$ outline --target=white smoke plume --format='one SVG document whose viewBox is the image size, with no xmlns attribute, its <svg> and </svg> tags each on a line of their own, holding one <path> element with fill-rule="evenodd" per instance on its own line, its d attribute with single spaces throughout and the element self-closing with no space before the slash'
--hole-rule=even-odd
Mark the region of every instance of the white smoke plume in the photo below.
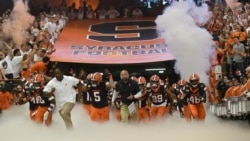
<svg viewBox="0 0 250 141">
<path fill-rule="evenodd" d="M 158 16 L 156 19 L 157 28 L 161 37 L 165 39 L 167 44 L 175 57 L 176 61 L 175 68 L 176 72 L 180 74 L 181 78 L 187 80 L 192 73 L 198 74 L 201 78 L 201 82 L 208 84 L 208 78 L 207 73 L 210 68 L 210 55 L 212 51 L 214 43 L 210 34 L 207 30 L 196 25 L 202 25 L 206 23 L 209 19 L 211 14 L 208 10 L 208 5 L 204 4 L 200 7 L 196 7 L 194 3 L 184 1 L 182 2 L 174 2 L 171 6 L 166 8 L 163 14 Z"/>
<path fill-rule="evenodd" d="M 28 0 L 25 1 L 25 2 L 22 0 L 13 0 L 14 4 L 14 6 L 12 10 L 10 15 L 9 20 L 3 23 L 3 28 L 4 36 L 7 38 L 11 38 L 16 45 L 18 47 L 26 41 L 28 37 L 28 35 L 27 31 L 31 26 L 34 21 L 35 18 L 29 12 L 28 4 Z"/>
<path fill-rule="evenodd" d="M 195 141 L 199 140 L 206 141 L 248 141 L 250 136 L 249 133 L 250 129 L 247 121 L 241 121 L 223 120 L 207 112 L 207 120 L 203 123 L 194 122 L 188 123 L 182 118 L 180 118 L 178 112 L 174 112 L 174 115 L 157 122 L 152 120 L 149 124 L 123 125 L 117 122 L 113 117 L 114 117 L 113 113 L 110 113 L 110 121 L 106 123 L 100 124 L 91 121 L 88 115 L 83 110 L 81 104 L 77 104 L 72 111 L 71 115 L 74 126 L 74 130 L 67 130 L 62 119 L 59 115 L 58 111 L 54 111 L 53 119 L 51 127 L 46 127 L 43 125 L 38 125 L 29 119 L 28 103 L 22 106 L 14 106 L 10 109 L 2 112 L 4 113 L 0 117 L 0 129 L 1 141 L 18 141 L 22 140 L 29 141 L 169 141 Z"/>
<path fill-rule="evenodd" d="M 196 24 L 201 25 L 203 25 L 207 23 L 212 15 L 212 12 L 209 11 L 209 8 L 207 4 L 204 4 L 199 7 L 198 7 L 193 3 L 189 3 L 190 8 L 188 12 L 189 15 L 195 19 Z"/>
</svg>

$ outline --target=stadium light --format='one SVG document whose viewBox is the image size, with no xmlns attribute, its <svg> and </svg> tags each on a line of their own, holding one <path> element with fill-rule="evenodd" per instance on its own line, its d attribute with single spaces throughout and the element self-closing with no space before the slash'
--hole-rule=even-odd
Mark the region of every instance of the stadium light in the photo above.
<svg viewBox="0 0 250 141">
<path fill-rule="evenodd" d="M 165 71 L 167 69 L 165 68 L 147 68 L 149 69 L 145 69 L 145 71 Z"/>
<path fill-rule="evenodd" d="M 162 70 L 161 70 L 157 73 L 162 74 L 165 72 Z"/>
</svg>

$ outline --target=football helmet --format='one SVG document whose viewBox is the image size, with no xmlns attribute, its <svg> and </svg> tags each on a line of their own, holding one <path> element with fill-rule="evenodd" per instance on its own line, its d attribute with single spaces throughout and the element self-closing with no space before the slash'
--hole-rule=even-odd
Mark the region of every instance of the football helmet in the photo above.
<svg viewBox="0 0 250 141">
<path fill-rule="evenodd" d="M 178 81 L 177 84 L 181 87 L 185 86 L 187 82 L 184 80 L 182 79 Z"/>
<path fill-rule="evenodd" d="M 160 77 L 157 75 L 155 74 L 151 76 L 150 79 L 150 83 L 151 87 L 155 88 L 158 87 L 158 86 L 160 82 Z"/>
<path fill-rule="evenodd" d="M 190 75 L 189 80 L 190 83 L 192 87 L 197 87 L 199 83 L 200 77 L 196 74 L 194 73 Z"/>
<path fill-rule="evenodd" d="M 160 77 L 157 75 L 155 74 L 150 77 L 150 82 L 155 81 L 155 82 L 159 82 L 160 81 Z"/>
<path fill-rule="evenodd" d="M 40 73 L 36 74 L 35 73 L 32 84 L 32 88 L 35 90 L 38 90 L 42 88 L 44 84 L 45 79 L 43 74 L 38 74 Z"/>
<path fill-rule="evenodd" d="M 131 76 L 130 79 L 135 81 L 138 82 L 138 78 L 134 76 Z"/>
<path fill-rule="evenodd" d="M 99 86 L 99 85 L 102 80 L 102 75 L 98 72 L 97 72 L 93 73 L 93 75 L 91 77 L 91 81 L 92 87 L 96 87 Z"/>
<path fill-rule="evenodd" d="M 147 84 L 145 77 L 141 76 L 137 79 L 139 80 L 137 81 L 140 88 L 140 89 L 144 89 L 146 86 L 146 82 Z"/>
<path fill-rule="evenodd" d="M 141 85 L 146 85 L 146 81 L 145 77 L 141 76 L 138 78 L 138 84 Z"/>
</svg>

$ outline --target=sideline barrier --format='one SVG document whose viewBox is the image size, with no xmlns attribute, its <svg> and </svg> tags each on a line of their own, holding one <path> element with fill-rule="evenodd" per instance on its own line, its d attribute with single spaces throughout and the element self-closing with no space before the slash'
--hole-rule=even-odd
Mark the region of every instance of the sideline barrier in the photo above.
<svg viewBox="0 0 250 141">
<path fill-rule="evenodd" d="M 222 103 L 210 103 L 210 112 L 214 114 L 219 117 L 228 118 L 234 118 L 238 117 L 239 118 L 243 118 L 250 114 L 250 92 L 243 94 L 240 96 L 233 96 L 228 98 L 224 98 Z"/>
</svg>

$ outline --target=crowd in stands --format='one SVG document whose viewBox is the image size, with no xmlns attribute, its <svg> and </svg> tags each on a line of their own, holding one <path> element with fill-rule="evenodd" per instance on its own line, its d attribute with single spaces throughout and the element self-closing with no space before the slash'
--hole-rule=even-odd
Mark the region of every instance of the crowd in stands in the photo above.
<svg viewBox="0 0 250 141">
<path fill-rule="evenodd" d="M 109 5 L 108 7 L 105 5 L 100 4 L 96 9 L 93 9 L 91 5 L 87 5 L 87 4 L 86 0 L 81 7 L 76 8 L 74 3 L 68 9 L 68 13 L 69 19 L 111 19 L 123 17 L 123 18 L 134 17 L 143 17 L 144 15 L 142 11 L 139 6 L 129 6 L 125 7 L 120 10 L 116 8 L 112 5 Z"/>
<path fill-rule="evenodd" d="M 216 52 L 215 54 L 217 61 L 216 63 L 212 63 L 212 67 L 218 65 L 222 66 L 222 71 L 217 78 L 213 71 L 211 75 L 210 74 L 211 79 L 210 84 L 211 89 L 211 93 L 217 92 L 219 88 L 219 95 L 216 101 L 221 101 L 225 94 L 227 89 L 232 86 L 244 85 L 247 79 L 246 77 L 246 73 L 245 69 L 249 66 L 250 52 L 249 48 L 250 44 L 250 8 L 249 3 L 246 3 L 235 9 L 231 9 L 227 6 L 222 4 L 216 5 L 213 9 L 211 18 L 207 24 L 206 27 L 213 37 L 216 44 Z M 223 81 L 223 86 L 221 85 L 221 81 Z"/>
<path fill-rule="evenodd" d="M 43 74 L 46 81 L 50 79 L 53 72 L 52 68 L 55 67 L 56 62 L 50 62 L 49 55 L 56 51 L 54 45 L 59 35 L 65 26 L 68 21 L 67 13 L 63 11 L 60 13 L 56 13 L 52 12 L 50 13 L 42 12 L 34 18 L 34 22 L 31 24 L 27 30 L 25 40 L 22 44 L 19 45 L 13 41 L 14 37 L 7 36 L 4 31 L 8 24 L 13 29 L 15 29 L 15 25 L 11 25 L 11 23 L 14 12 L 10 10 L 8 10 L 0 16 L 0 79 L 3 84 L 1 86 L 1 92 L 5 92 L 6 91 L 10 92 L 12 98 L 15 98 L 17 97 L 14 90 L 17 86 L 33 79 L 35 74 Z M 1 109 L 6 109 L 8 106 L 4 108 L 1 107 L 3 102 L 2 97 L 4 97 L 4 93 L 1 93 L 1 99 L 0 105 Z M 10 103 L 14 104 L 17 100 L 12 99 Z"/>
<path fill-rule="evenodd" d="M 46 13 L 50 13 L 52 11 L 55 13 L 61 13 L 59 12 L 64 11 L 69 14 L 68 15 L 69 19 L 101 19 L 118 18 L 122 18 L 148 16 L 156 16 L 160 14 L 164 8 L 172 2 L 172 1 L 167 2 L 167 0 L 164 5 L 163 2 L 159 1 L 155 2 L 151 1 L 147 1 L 147 0 L 129 3 L 130 2 L 123 2 L 126 4 L 122 5 L 115 5 L 112 3 L 108 3 L 104 0 L 100 0 L 98 5 L 95 7 L 86 1 L 84 0 L 80 0 L 80 5 L 75 4 L 77 3 L 72 3 L 71 5 L 67 6 L 66 2 L 64 1 L 59 5 L 55 6 L 51 6 L 47 3 L 40 7 L 39 8 L 33 7 L 31 9 L 35 16 L 38 13 L 46 11 Z"/>
</svg>

